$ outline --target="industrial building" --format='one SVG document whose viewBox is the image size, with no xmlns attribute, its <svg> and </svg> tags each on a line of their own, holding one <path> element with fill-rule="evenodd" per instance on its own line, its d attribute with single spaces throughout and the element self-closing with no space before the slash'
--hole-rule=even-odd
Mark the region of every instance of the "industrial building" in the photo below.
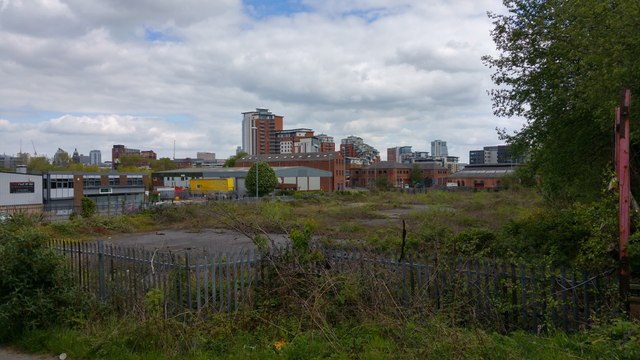
<svg viewBox="0 0 640 360">
<path fill-rule="evenodd" d="M 52 217 L 58 217 L 67 216 L 74 212 L 80 212 L 82 198 L 87 197 L 96 202 L 98 213 L 109 215 L 115 215 L 136 211 L 145 204 L 145 193 L 149 179 L 145 173 L 120 173 L 116 172 L 104 173 L 83 173 L 56 171 L 43 173 L 41 187 L 45 214 Z"/>
<path fill-rule="evenodd" d="M 234 167 L 232 168 L 189 168 L 156 172 L 152 173 L 152 181 L 154 188 L 168 188 L 189 189 L 190 194 L 201 194 L 209 192 L 220 193 L 229 193 L 238 197 L 251 196 L 251 192 L 246 191 L 245 180 L 250 167 Z M 272 167 L 281 186 L 302 191 L 316 191 L 325 190 L 321 185 L 331 181 L 332 172 L 318 169 L 300 166 L 285 166 L 283 167 Z"/>
<path fill-rule="evenodd" d="M 470 164 L 460 171 L 448 177 L 448 184 L 455 184 L 455 186 L 461 187 L 481 189 L 490 189 L 499 188 L 504 177 L 514 173 L 517 167 L 515 164 Z"/>
<path fill-rule="evenodd" d="M 0 214 L 7 215 L 19 212 L 38 213 L 42 212 L 43 206 L 43 194 L 42 189 L 43 187 L 42 176 L 32 174 L 8 172 L 0 172 Z"/>
<path fill-rule="evenodd" d="M 273 167 L 305 167 L 317 169 L 330 172 L 331 176 L 321 178 L 320 190 L 325 191 L 334 191 L 344 189 L 346 184 L 345 177 L 345 162 L 340 152 L 330 152 L 328 153 L 287 154 L 274 154 L 255 156 L 248 156 L 241 158 L 236 161 L 236 167 L 250 167 L 257 161 L 266 163 Z"/>
<path fill-rule="evenodd" d="M 404 164 L 388 161 L 383 161 L 358 169 L 351 170 L 350 186 L 355 187 L 359 187 L 370 188 L 374 187 L 378 178 L 386 178 L 388 184 L 392 187 L 402 188 L 412 186 L 411 174 L 414 164 L 420 170 L 422 179 L 429 179 L 429 184 L 424 185 L 431 186 L 445 185 L 447 177 L 449 173 L 448 169 L 435 162 L 430 162 L 410 164 Z"/>
</svg>

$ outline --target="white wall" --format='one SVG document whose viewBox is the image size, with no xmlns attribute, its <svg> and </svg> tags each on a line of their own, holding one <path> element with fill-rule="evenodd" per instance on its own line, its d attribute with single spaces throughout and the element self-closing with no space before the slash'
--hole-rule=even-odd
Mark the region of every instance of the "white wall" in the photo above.
<svg viewBox="0 0 640 360">
<path fill-rule="evenodd" d="M 39 205 L 43 204 L 42 179 L 41 175 L 9 173 L 0 173 L 0 206 L 31 205 Z M 11 183 L 33 183 L 33 192 L 15 193 L 11 193 Z"/>
</svg>

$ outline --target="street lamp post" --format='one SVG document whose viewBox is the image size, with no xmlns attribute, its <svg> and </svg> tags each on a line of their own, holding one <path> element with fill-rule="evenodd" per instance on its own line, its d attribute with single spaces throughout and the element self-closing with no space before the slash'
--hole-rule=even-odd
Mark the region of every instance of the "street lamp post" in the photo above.
<svg viewBox="0 0 640 360">
<path fill-rule="evenodd" d="M 255 136 L 254 138 L 255 142 L 256 166 L 256 202 L 259 198 L 258 185 L 259 176 L 258 178 L 259 172 L 258 173 L 259 163 L 258 142 L 258 127 L 254 126 L 250 128 L 255 130 Z"/>
</svg>

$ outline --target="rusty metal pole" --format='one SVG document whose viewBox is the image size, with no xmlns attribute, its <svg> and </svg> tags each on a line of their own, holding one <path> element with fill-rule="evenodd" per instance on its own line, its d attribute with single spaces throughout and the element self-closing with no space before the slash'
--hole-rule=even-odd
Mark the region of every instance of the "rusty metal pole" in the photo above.
<svg viewBox="0 0 640 360">
<path fill-rule="evenodd" d="M 620 267 L 619 272 L 620 280 L 620 295 L 626 309 L 628 310 L 628 298 L 630 287 L 630 268 L 628 258 L 627 245 L 629 240 L 630 230 L 630 195 L 629 142 L 630 94 L 630 90 L 626 89 L 623 94 L 620 106 L 616 108 L 616 168 L 619 190 L 619 251 Z"/>
</svg>

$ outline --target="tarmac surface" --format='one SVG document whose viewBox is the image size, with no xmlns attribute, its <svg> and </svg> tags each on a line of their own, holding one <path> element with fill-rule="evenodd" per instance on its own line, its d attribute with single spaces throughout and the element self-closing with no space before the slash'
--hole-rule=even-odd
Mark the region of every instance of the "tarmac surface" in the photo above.
<svg viewBox="0 0 640 360">
<path fill-rule="evenodd" d="M 138 247 L 150 250 L 161 249 L 169 250 L 175 252 L 190 250 L 203 250 L 210 254 L 227 253 L 233 253 L 250 250 L 256 248 L 251 239 L 242 233 L 230 230 L 218 229 L 203 229 L 198 231 L 188 230 L 163 230 L 151 233 L 120 234 L 104 239 L 106 244 L 125 247 Z M 287 244 L 288 238 L 286 234 L 268 234 L 269 238 L 277 245 Z"/>
</svg>

